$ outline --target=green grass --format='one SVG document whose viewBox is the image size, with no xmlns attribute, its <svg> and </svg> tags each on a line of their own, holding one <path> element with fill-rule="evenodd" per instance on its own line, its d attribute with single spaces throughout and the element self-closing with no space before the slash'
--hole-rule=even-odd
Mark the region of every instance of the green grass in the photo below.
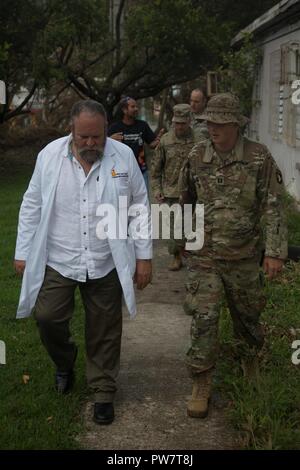
<svg viewBox="0 0 300 470">
<path fill-rule="evenodd" d="M 228 413 L 232 423 L 240 433 L 240 444 L 243 449 L 266 449 L 281 450 L 300 449 L 300 395 L 299 391 L 300 375 L 300 365 L 293 365 L 291 359 L 293 351 L 291 346 L 293 341 L 300 338 L 300 264 L 290 262 L 286 264 L 283 274 L 275 281 L 267 282 L 265 289 L 268 301 L 267 306 L 261 318 L 266 330 L 266 342 L 259 356 L 258 364 L 254 369 L 254 375 L 250 378 L 244 375 L 236 345 L 233 339 L 230 316 L 224 305 L 220 324 L 221 352 L 217 372 L 217 382 L 216 387 L 227 396 L 229 403 Z M 287 206 L 290 244 L 300 244 L 300 214 L 295 209 L 291 199 L 287 196 Z"/>
<path fill-rule="evenodd" d="M 75 339 L 79 347 L 79 355 L 76 366 L 77 378 L 74 393 L 67 396 L 58 396 L 54 389 L 54 367 L 40 342 L 36 326 L 33 318 L 15 320 L 15 316 L 20 286 L 20 280 L 15 276 L 12 264 L 16 235 L 17 218 L 22 196 L 27 186 L 32 170 L 31 165 L 18 164 L 18 170 L 14 170 L 14 161 L 5 175 L 0 175 L 0 198 L 1 202 L 0 223 L 1 230 L 0 245 L 0 339 L 6 343 L 7 356 L 5 365 L 0 365 L 0 449 L 71 449 L 78 448 L 79 444 L 75 439 L 82 427 L 80 413 L 82 401 L 86 399 L 86 392 L 84 376 L 83 316 L 78 300 L 72 327 Z M 23 380 L 24 375 L 29 375 L 29 381 L 25 384 Z"/>
</svg>

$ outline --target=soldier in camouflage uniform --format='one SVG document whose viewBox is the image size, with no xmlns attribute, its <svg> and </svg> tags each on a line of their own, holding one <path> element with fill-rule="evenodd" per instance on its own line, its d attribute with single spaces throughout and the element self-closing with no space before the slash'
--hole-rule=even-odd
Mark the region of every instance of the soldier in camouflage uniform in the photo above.
<svg viewBox="0 0 300 470">
<path fill-rule="evenodd" d="M 192 91 L 190 96 L 191 116 L 191 126 L 195 132 L 196 131 L 198 135 L 201 134 L 205 138 L 209 138 L 209 136 L 206 122 L 201 117 L 204 111 L 207 101 L 207 97 L 206 92 L 202 89 L 198 88 L 193 90 Z"/>
<path fill-rule="evenodd" d="M 263 345 L 263 330 L 258 320 L 265 305 L 265 300 L 262 289 L 259 263 L 261 254 L 261 225 L 264 218 L 265 244 L 265 256 L 263 262 L 263 268 L 268 277 L 272 278 L 280 272 L 287 254 L 287 232 L 282 206 L 283 182 L 281 173 L 266 146 L 249 140 L 241 135 L 240 128 L 245 125 L 246 119 L 240 113 L 238 99 L 229 93 L 215 95 L 211 99 L 202 118 L 207 121 L 210 137 L 207 141 L 198 143 L 190 153 L 181 172 L 179 186 L 181 194 L 181 204 L 192 203 L 204 204 L 204 245 L 200 251 L 187 253 L 189 277 L 186 287 L 187 295 L 184 307 L 186 312 L 193 315 L 191 329 L 191 346 L 187 354 L 187 364 L 194 380 L 192 398 L 188 405 L 188 414 L 193 417 L 203 417 L 207 416 L 211 382 L 211 373 L 218 356 L 218 324 L 222 298 L 224 290 L 232 319 L 236 337 L 243 339 L 250 347 L 259 348 Z"/>
<path fill-rule="evenodd" d="M 152 163 L 152 186 L 154 198 L 160 203 L 165 203 L 171 206 L 179 202 L 178 180 L 180 170 L 190 151 L 198 140 L 190 126 L 190 106 L 187 104 L 179 104 L 174 106 L 173 111 L 173 125 L 170 131 L 163 135 L 157 148 Z M 174 212 L 171 212 L 170 229 L 170 239 L 168 245 L 168 252 L 175 257 L 168 269 L 174 271 L 179 270 L 182 266 L 182 261 L 180 251 L 174 238 Z"/>
</svg>

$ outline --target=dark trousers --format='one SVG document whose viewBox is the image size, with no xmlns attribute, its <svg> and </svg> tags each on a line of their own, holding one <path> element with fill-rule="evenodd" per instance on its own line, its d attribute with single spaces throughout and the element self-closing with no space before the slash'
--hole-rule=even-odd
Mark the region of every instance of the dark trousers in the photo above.
<svg viewBox="0 0 300 470">
<path fill-rule="evenodd" d="M 122 290 L 118 276 L 115 269 L 103 278 L 95 279 L 89 279 L 85 282 L 78 282 L 63 276 L 47 265 L 44 281 L 39 293 L 35 307 L 35 318 L 37 322 L 42 342 L 58 370 L 62 372 L 72 370 L 76 352 L 76 347 L 71 337 L 69 325 L 74 309 L 74 296 L 76 287 L 79 287 L 85 311 L 86 370 L 88 384 L 95 395 L 95 401 L 102 402 L 109 402 L 113 400 L 116 389 L 116 378 L 119 371 L 122 328 Z"/>
</svg>

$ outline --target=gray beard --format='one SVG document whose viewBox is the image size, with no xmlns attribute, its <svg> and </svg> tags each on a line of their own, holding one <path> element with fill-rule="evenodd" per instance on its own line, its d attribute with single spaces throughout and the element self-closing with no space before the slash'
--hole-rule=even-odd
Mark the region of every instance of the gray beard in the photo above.
<svg viewBox="0 0 300 470">
<path fill-rule="evenodd" d="M 89 149 L 80 149 L 82 150 L 78 151 L 80 158 L 87 163 L 91 164 L 96 162 L 96 161 L 101 159 L 103 155 L 103 151 L 97 149 L 93 150 Z"/>
</svg>

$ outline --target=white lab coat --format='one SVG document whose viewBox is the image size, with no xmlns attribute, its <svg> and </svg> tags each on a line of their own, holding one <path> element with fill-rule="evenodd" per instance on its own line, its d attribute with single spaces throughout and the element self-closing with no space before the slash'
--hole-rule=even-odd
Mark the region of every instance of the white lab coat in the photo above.
<svg viewBox="0 0 300 470">
<path fill-rule="evenodd" d="M 26 266 L 23 277 L 21 291 L 17 313 L 17 318 L 27 317 L 31 314 L 44 278 L 47 256 L 47 239 L 48 227 L 63 158 L 67 155 L 71 136 L 67 136 L 56 140 L 48 145 L 39 153 L 34 171 L 28 188 L 23 198 L 19 216 L 18 232 L 15 255 L 16 260 L 26 260 Z M 136 204 L 142 204 L 149 209 L 146 186 L 142 175 L 133 153 L 129 147 L 112 139 L 108 138 L 105 146 L 103 159 L 99 169 L 99 176 L 97 190 L 99 204 L 112 204 L 117 211 L 119 196 L 128 196 L 129 205 Z M 136 259 L 152 259 L 152 243 L 151 238 L 134 240 L 129 236 L 125 239 L 108 239 L 112 255 L 122 287 L 125 301 L 130 315 L 136 315 L 136 304 L 132 277 L 135 271 Z M 122 177 L 117 176 L 122 173 Z"/>
</svg>

